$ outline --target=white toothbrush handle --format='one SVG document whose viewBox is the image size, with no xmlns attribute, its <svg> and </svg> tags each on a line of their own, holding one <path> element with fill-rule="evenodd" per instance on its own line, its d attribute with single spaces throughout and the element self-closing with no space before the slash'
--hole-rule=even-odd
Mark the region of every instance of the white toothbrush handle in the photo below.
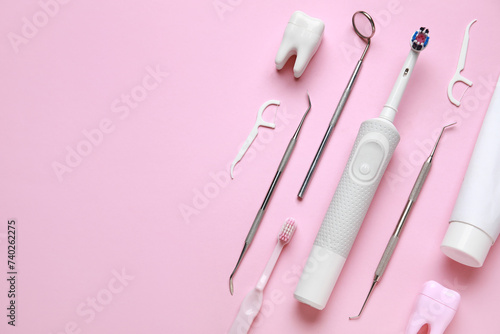
<svg viewBox="0 0 500 334">
<path fill-rule="evenodd" d="M 256 289 L 263 291 L 270 277 L 278 259 L 284 246 L 279 240 L 266 266 L 262 275 L 257 284 Z"/>
<path fill-rule="evenodd" d="M 296 290 L 295 297 L 300 301 L 322 310 L 327 302 L 352 246 L 385 170 L 400 139 L 398 132 L 392 123 L 382 118 L 368 120 L 362 123 L 347 164 L 316 238 L 314 245 Z"/>
<path fill-rule="evenodd" d="M 227 333 L 228 334 L 244 334 L 248 333 L 254 318 L 252 318 L 250 322 L 248 319 L 248 314 L 246 314 L 244 310 L 240 308 L 239 312 L 237 316 L 233 322 L 231 327 Z"/>
<path fill-rule="evenodd" d="M 263 291 L 268 281 L 278 259 L 284 246 L 279 240 L 273 252 L 255 289 L 250 292 L 245 298 L 240 307 L 240 310 L 231 327 L 228 334 L 246 334 L 251 326 L 260 309 L 263 297 Z"/>
</svg>

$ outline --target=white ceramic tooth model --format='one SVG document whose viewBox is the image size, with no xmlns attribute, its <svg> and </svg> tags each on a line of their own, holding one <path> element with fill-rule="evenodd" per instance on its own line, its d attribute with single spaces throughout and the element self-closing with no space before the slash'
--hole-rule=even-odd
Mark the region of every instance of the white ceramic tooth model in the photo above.
<svg viewBox="0 0 500 334">
<path fill-rule="evenodd" d="M 305 70 L 308 64 L 316 52 L 321 42 L 325 26 L 324 22 L 319 19 L 311 17 L 301 11 L 297 11 L 292 14 L 285 30 L 280 47 L 276 56 L 275 61 L 277 70 L 281 70 L 292 55 L 297 55 L 293 70 L 295 78 L 299 78 Z"/>
</svg>

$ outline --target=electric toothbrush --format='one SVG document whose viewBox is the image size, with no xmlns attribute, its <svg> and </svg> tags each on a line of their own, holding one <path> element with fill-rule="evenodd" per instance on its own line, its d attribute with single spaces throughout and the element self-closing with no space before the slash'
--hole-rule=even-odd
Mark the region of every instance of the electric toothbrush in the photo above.
<svg viewBox="0 0 500 334">
<path fill-rule="evenodd" d="M 401 137 L 393 123 L 401 99 L 412 73 L 420 52 L 428 46 L 429 36 L 429 30 L 421 27 L 411 38 L 411 50 L 398 77 L 386 104 L 385 104 L 379 117 L 365 121 L 361 125 L 348 161 L 319 231 L 294 295 L 297 300 L 321 310 L 325 307 L 353 244 L 378 186 L 395 149 Z"/>
</svg>

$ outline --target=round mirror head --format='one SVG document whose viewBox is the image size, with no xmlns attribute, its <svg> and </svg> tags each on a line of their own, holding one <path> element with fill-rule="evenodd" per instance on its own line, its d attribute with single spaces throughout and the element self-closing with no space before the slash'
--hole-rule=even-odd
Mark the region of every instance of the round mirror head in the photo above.
<svg viewBox="0 0 500 334">
<path fill-rule="evenodd" d="M 363 11 L 359 11 L 353 14 L 352 23 L 355 31 L 357 35 L 363 39 L 368 40 L 374 35 L 375 31 L 375 25 L 373 20 L 371 16 L 367 13 Z"/>
</svg>

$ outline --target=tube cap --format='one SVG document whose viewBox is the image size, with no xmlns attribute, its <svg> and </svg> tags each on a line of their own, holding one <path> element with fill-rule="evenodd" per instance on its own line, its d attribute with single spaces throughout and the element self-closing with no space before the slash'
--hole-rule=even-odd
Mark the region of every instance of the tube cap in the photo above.
<svg viewBox="0 0 500 334">
<path fill-rule="evenodd" d="M 461 222 L 451 221 L 449 227 L 441 245 L 441 250 L 445 255 L 458 262 L 471 267 L 481 267 L 493 243 L 490 237 L 480 229 L 472 225 Z"/>
</svg>

